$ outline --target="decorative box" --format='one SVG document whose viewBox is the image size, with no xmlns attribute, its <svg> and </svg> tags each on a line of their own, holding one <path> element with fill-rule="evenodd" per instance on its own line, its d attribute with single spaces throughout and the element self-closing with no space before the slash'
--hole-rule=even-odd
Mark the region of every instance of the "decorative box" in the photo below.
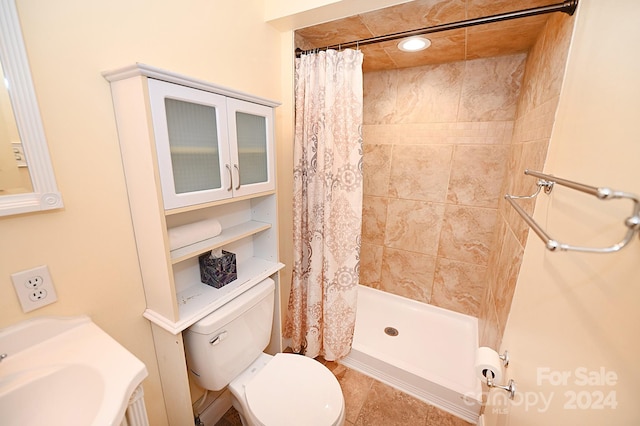
<svg viewBox="0 0 640 426">
<path fill-rule="evenodd" d="M 215 288 L 220 288 L 229 283 L 237 279 L 236 258 L 236 254 L 222 250 L 222 257 L 211 257 L 211 251 L 199 256 L 199 260 L 201 280 L 202 283 L 209 285 Z"/>
</svg>

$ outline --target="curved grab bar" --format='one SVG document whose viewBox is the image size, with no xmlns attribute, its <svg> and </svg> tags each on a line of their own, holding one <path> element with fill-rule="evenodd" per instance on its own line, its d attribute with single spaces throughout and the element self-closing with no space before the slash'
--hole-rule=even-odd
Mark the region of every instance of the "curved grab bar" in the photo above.
<svg viewBox="0 0 640 426">
<path fill-rule="evenodd" d="M 525 174 L 537 177 L 540 179 L 537 183 L 538 189 L 532 196 L 514 196 L 506 193 L 505 198 L 523 219 L 545 244 L 546 248 L 552 251 L 573 251 L 597 253 L 610 253 L 619 251 L 628 244 L 636 233 L 640 233 L 640 198 L 636 194 L 620 191 L 613 190 L 606 187 L 596 187 L 576 182 L 530 170 L 524 170 Z M 521 207 L 513 200 L 523 198 L 533 198 L 539 194 L 541 188 L 545 186 L 545 193 L 549 193 L 553 187 L 553 184 L 558 184 L 566 187 L 593 195 L 602 200 L 617 199 L 629 199 L 634 203 L 632 215 L 625 220 L 625 225 L 629 229 L 621 242 L 605 248 L 597 248 L 577 246 L 561 243 L 553 238 Z"/>
</svg>

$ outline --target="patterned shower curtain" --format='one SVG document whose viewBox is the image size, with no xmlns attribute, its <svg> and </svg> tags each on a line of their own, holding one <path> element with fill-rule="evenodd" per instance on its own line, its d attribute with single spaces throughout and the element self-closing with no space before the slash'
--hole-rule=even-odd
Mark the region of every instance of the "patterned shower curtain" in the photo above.
<svg viewBox="0 0 640 426">
<path fill-rule="evenodd" d="M 296 62 L 294 168 L 294 255 L 293 274 L 285 336 L 291 339 L 291 348 L 312 358 L 321 355 L 328 360 L 337 360 L 347 355 L 351 347 L 355 322 L 361 236 L 362 196 L 362 110 L 363 106 L 362 71 L 362 52 L 354 50 L 330 50 L 301 56 Z"/>
</svg>

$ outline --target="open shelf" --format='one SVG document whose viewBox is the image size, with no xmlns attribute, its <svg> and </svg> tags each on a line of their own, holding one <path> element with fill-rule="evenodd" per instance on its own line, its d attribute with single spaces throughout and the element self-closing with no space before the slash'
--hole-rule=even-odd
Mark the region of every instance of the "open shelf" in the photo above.
<svg viewBox="0 0 640 426">
<path fill-rule="evenodd" d="M 238 269 L 238 279 L 218 289 L 200 282 L 196 282 L 191 286 L 176 294 L 179 312 L 179 320 L 174 322 L 150 309 L 146 309 L 143 316 L 173 334 L 179 333 L 231 300 L 283 268 L 284 264 L 253 257 L 243 262 Z"/>
<path fill-rule="evenodd" d="M 272 224 L 268 223 L 251 220 L 225 229 L 218 236 L 200 241 L 171 251 L 170 256 L 172 264 L 175 264 L 214 249 L 258 233 L 267 229 L 271 228 Z"/>
</svg>

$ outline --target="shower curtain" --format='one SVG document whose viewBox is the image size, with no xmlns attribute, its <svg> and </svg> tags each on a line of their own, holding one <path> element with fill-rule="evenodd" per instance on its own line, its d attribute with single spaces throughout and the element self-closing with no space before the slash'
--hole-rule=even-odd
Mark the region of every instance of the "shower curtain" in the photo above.
<svg viewBox="0 0 640 426">
<path fill-rule="evenodd" d="M 294 256 L 292 284 L 288 307 L 288 315 L 284 333 L 294 351 L 310 357 L 321 355 L 328 360 L 337 360 L 347 355 L 351 347 L 355 322 L 361 236 L 362 198 L 362 53 L 356 50 L 328 51 L 304 55 L 295 62 L 295 106 L 294 175 L 293 228 Z"/>
</svg>

